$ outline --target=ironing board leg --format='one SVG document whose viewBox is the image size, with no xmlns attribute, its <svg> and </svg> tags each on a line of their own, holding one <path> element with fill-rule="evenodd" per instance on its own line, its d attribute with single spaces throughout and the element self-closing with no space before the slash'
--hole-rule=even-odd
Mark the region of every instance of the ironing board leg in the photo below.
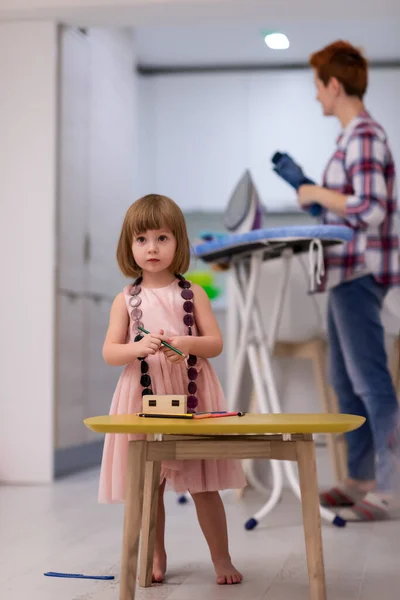
<svg viewBox="0 0 400 600">
<path fill-rule="evenodd" d="M 235 362 L 239 337 L 239 323 L 238 308 L 236 296 L 236 286 L 235 281 L 236 277 L 235 270 L 234 266 L 229 272 L 227 283 L 227 295 L 229 299 L 227 308 L 226 339 L 227 361 L 227 373 L 233 373 L 235 368 Z M 227 397 L 228 399 L 232 398 L 232 378 L 228 376 L 227 387 Z"/>
<path fill-rule="evenodd" d="M 276 292 L 275 300 L 272 308 L 267 337 L 267 344 L 270 352 L 273 352 L 281 321 L 286 294 L 289 281 L 290 272 L 293 255 L 292 250 L 288 249 L 282 254 L 283 266 L 279 283 Z M 259 303 L 258 299 L 256 298 L 255 306 L 256 310 L 256 317 L 259 321 L 261 318 Z"/>
<path fill-rule="evenodd" d="M 240 386 L 246 357 L 248 342 L 250 335 L 251 322 L 254 305 L 254 301 L 256 294 L 263 257 L 262 253 L 258 252 L 252 255 L 251 260 L 250 273 L 247 290 L 247 295 L 243 305 L 242 318 L 240 326 L 240 331 L 236 359 L 234 366 L 233 378 L 231 392 L 231 396 L 229 400 L 230 409 L 234 411 L 240 410 L 239 405 L 239 399 Z M 233 266 L 234 270 L 232 277 L 238 277 L 238 266 L 235 262 Z"/>
<path fill-rule="evenodd" d="M 284 267 L 274 303 L 268 336 L 265 335 L 262 315 L 256 295 L 256 287 L 252 299 L 252 306 L 250 326 L 255 338 L 255 344 L 248 345 L 248 356 L 259 407 L 264 412 L 281 413 L 282 411 L 276 386 L 271 357 L 280 323 L 286 290 L 289 278 L 292 254 L 288 253 L 285 257 Z M 289 483 L 295 495 L 300 498 L 300 487 L 292 464 L 285 462 L 274 466 L 272 470 L 273 486 L 271 495 L 268 501 L 246 524 L 246 528 L 252 528 L 271 511 L 279 500 L 283 486 L 282 467 Z M 235 300 L 239 308 L 240 324 L 243 329 L 245 319 L 248 296 L 245 300 L 245 293 L 248 288 L 248 282 L 252 273 L 252 264 L 249 271 L 244 264 L 236 264 L 235 291 Z M 332 511 L 321 507 L 320 513 L 324 519 L 331 523 L 335 522 L 335 515 Z M 236 388 L 239 389 L 239 381 Z"/>
<path fill-rule="evenodd" d="M 260 412 L 267 413 L 271 412 L 271 408 L 264 383 L 259 354 L 261 347 L 267 353 L 269 339 L 265 337 L 264 328 L 260 312 L 256 311 L 257 305 L 256 294 L 251 301 L 253 307 L 250 324 L 252 337 L 256 340 L 248 344 L 247 352 L 258 405 Z M 248 268 L 243 264 L 238 263 L 236 266 L 235 275 L 232 280 L 235 302 L 239 309 L 240 324 L 243 329 L 246 309 L 246 301 L 250 301 L 246 294 L 252 271 L 252 265 Z M 258 522 L 258 517 L 263 518 L 273 509 L 280 500 L 283 486 L 282 465 L 277 461 L 272 461 L 271 465 L 272 483 L 272 491 L 268 501 L 254 518 L 249 520 L 245 527 L 249 529 L 254 528 Z M 275 336 L 278 329 L 282 312 L 283 301 L 288 281 L 291 255 L 285 258 L 285 267 L 283 271 L 274 306 L 271 334 Z M 250 461 L 246 464 L 249 481 L 260 491 L 268 493 L 267 488 L 257 480 L 253 470 L 253 465 Z M 272 375 L 272 366 L 268 360 L 270 373 L 269 380 Z M 277 396 L 275 385 L 272 391 Z M 270 345 L 274 346 L 274 339 Z"/>
</svg>

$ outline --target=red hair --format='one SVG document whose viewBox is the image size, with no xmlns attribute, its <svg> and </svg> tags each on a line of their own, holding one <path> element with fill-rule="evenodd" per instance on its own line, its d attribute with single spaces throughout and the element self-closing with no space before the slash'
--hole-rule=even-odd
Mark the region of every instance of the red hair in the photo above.
<svg viewBox="0 0 400 600">
<path fill-rule="evenodd" d="M 310 55 L 309 63 L 316 72 L 317 76 L 326 86 L 332 77 L 336 78 L 342 85 L 345 91 L 348 96 L 355 96 L 362 99 L 366 91 L 368 82 L 368 64 L 366 59 L 360 51 L 348 42 L 339 40 Z"/>
</svg>

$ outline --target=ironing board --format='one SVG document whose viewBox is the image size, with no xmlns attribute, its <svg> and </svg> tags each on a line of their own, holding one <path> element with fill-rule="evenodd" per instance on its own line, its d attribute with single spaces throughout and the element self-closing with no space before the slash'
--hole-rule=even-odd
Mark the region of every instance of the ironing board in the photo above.
<svg viewBox="0 0 400 600">
<path fill-rule="evenodd" d="M 228 348 L 228 402 L 230 411 L 248 410 L 240 397 L 240 389 L 247 355 L 260 413 L 282 413 L 273 371 L 271 357 L 279 329 L 292 259 L 295 254 L 308 252 L 309 262 L 310 294 L 314 292 L 324 273 L 323 248 L 331 245 L 345 243 L 353 238 L 352 230 L 344 226 L 317 225 L 313 226 L 294 226 L 253 230 L 243 234 L 207 236 L 209 241 L 197 245 L 194 250 L 197 257 L 208 263 L 229 264 L 230 272 L 227 327 L 230 333 L 230 342 Z M 253 529 L 276 505 L 282 494 L 284 472 L 295 495 L 300 499 L 300 489 L 292 463 L 271 461 L 272 479 L 272 492 L 267 503 L 245 524 L 247 530 Z M 269 329 L 265 331 L 261 314 L 261 300 L 257 292 L 263 261 L 284 258 L 279 283 L 275 289 L 275 299 L 272 307 L 267 307 L 271 315 Z M 330 523 L 340 526 L 345 525 L 331 510 L 321 507 L 321 516 Z"/>
</svg>

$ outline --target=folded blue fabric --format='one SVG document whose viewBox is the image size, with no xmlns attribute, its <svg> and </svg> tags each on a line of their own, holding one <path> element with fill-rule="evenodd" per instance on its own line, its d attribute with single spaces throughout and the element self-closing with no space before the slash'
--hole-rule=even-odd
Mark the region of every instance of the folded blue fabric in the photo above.
<svg viewBox="0 0 400 600">
<path fill-rule="evenodd" d="M 301 167 L 286 153 L 277 152 L 272 156 L 272 161 L 274 165 L 274 171 L 283 179 L 297 191 L 301 185 L 308 184 L 315 185 L 315 182 L 306 177 Z M 322 208 L 318 203 L 314 203 L 305 209 L 313 216 L 318 217 L 322 212 Z"/>
</svg>

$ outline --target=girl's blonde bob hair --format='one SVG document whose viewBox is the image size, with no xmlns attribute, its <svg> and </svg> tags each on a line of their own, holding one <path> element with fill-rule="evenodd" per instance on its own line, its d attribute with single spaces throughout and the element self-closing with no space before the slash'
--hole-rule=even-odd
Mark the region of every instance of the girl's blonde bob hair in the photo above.
<svg viewBox="0 0 400 600">
<path fill-rule="evenodd" d="M 117 260 L 120 269 L 127 278 L 138 278 L 141 274 L 141 270 L 134 260 L 132 249 L 133 237 L 149 230 L 156 230 L 165 228 L 171 231 L 176 239 L 177 246 L 175 256 L 170 268 L 172 274 L 183 274 L 189 269 L 190 259 L 190 247 L 185 220 L 182 211 L 173 200 L 165 196 L 154 194 L 149 194 L 139 199 L 131 205 L 125 216 L 117 248 Z"/>
</svg>

